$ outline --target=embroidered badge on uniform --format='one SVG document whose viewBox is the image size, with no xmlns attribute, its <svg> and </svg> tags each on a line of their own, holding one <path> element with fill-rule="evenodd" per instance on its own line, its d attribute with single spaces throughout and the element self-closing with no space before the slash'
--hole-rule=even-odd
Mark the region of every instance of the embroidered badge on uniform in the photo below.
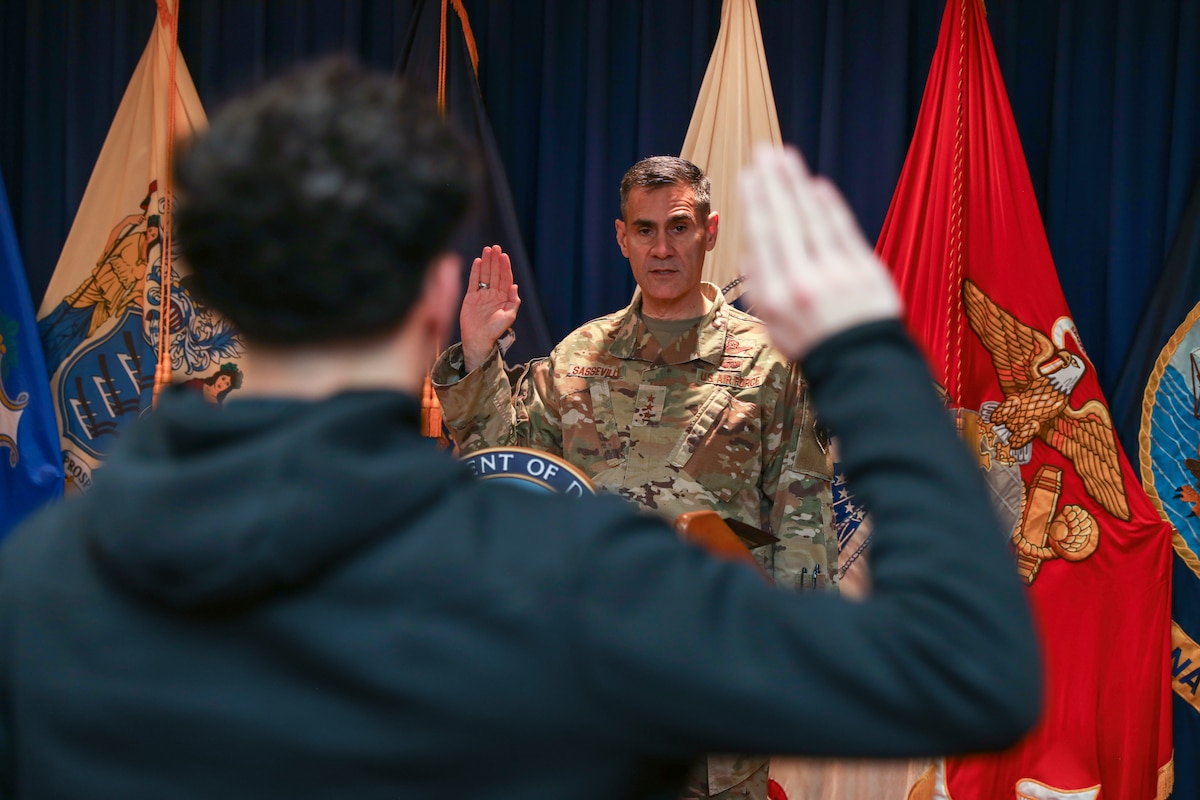
<svg viewBox="0 0 1200 800">
<path fill-rule="evenodd" d="M 743 345 L 737 339 L 730 337 L 726 339 L 724 350 L 724 355 L 741 355 L 750 353 L 754 348 L 753 344 Z"/>
<path fill-rule="evenodd" d="M 637 426 L 657 425 L 661 420 L 667 392 L 667 387 L 642 384 L 639 387 L 635 402 L 632 425 Z"/>
<path fill-rule="evenodd" d="M 726 372 L 710 371 L 701 375 L 701 379 L 705 383 L 738 388 L 753 388 L 762 386 L 764 382 L 764 376 L 760 374 L 753 374 L 744 376 Z"/>
<path fill-rule="evenodd" d="M 566 377 L 588 377 L 615 378 L 619 377 L 620 373 L 619 368 L 608 366 L 583 365 L 577 364 L 569 364 L 565 373 Z"/>
</svg>

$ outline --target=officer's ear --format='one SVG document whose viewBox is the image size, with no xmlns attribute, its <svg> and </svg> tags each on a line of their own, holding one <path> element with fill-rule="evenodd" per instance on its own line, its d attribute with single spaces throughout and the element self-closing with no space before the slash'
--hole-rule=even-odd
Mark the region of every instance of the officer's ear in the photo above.
<svg viewBox="0 0 1200 800">
<path fill-rule="evenodd" d="M 705 243 L 706 251 L 711 251 L 715 246 L 717 240 L 719 223 L 719 215 L 715 212 L 710 212 L 705 228 L 706 230 L 706 241 Z"/>
<path fill-rule="evenodd" d="M 627 230 L 624 220 L 620 219 L 615 219 L 615 227 L 616 239 L 623 256 L 627 258 L 629 257 L 627 242 Z"/>
</svg>

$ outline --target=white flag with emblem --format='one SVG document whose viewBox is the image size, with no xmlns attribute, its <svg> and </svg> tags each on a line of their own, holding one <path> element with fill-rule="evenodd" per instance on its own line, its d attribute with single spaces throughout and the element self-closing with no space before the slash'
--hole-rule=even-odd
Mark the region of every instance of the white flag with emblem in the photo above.
<svg viewBox="0 0 1200 800">
<path fill-rule="evenodd" d="M 712 182 L 711 208 L 715 211 L 732 210 L 738 171 L 749 162 L 755 145 L 761 142 L 780 144 L 782 140 L 763 45 L 756 0 L 724 0 L 719 32 L 680 155 L 703 169 Z M 705 260 L 702 277 L 723 290 L 728 301 L 741 295 L 739 256 L 742 224 L 734 213 L 721 215 L 718 241 Z"/>
</svg>

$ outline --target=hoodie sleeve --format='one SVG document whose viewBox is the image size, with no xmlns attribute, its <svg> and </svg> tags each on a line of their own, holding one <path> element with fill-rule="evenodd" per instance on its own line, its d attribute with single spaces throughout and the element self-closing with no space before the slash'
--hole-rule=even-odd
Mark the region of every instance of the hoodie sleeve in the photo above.
<svg viewBox="0 0 1200 800">
<path fill-rule="evenodd" d="M 873 593 L 863 600 L 775 591 L 743 566 L 714 560 L 650 524 L 612 527 L 590 538 L 579 556 L 578 654 L 599 714 L 610 720 L 614 737 L 638 737 L 646 751 L 667 757 L 702 751 L 770 752 L 821 755 L 899 757 L 970 752 L 1008 747 L 1035 723 L 1040 703 L 1040 668 L 1031 616 L 1006 541 L 991 510 L 980 475 L 946 416 L 921 357 L 898 322 L 875 323 L 841 334 L 817 349 L 804 363 L 821 416 L 839 437 L 849 485 L 874 518 Z"/>
</svg>

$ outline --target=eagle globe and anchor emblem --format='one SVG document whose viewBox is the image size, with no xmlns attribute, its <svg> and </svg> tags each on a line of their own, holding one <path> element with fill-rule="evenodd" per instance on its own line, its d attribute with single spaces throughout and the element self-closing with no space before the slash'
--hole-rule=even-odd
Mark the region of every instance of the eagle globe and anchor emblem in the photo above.
<svg viewBox="0 0 1200 800">
<path fill-rule="evenodd" d="M 1069 400 L 1086 369 L 1083 359 L 1064 347 L 1068 332 L 1079 342 L 1072 322 L 1067 318 L 1060 319 L 1049 336 L 1025 324 L 988 297 L 970 280 L 963 281 L 963 297 L 969 325 L 989 352 L 1004 398 L 980 404 L 977 440 L 984 469 L 991 469 L 991 459 L 1011 468 L 1031 462 L 1034 439 L 1041 441 L 1071 462 L 1087 494 L 1106 511 L 1122 521 L 1130 519 L 1113 424 L 1105 404 L 1093 399 L 1074 409 Z M 1021 493 L 1021 509 L 1012 533 L 1020 575 L 1027 584 L 1032 584 L 1044 562 L 1054 559 L 1077 563 L 1095 553 L 1100 541 L 1100 526 L 1092 512 L 1077 504 L 1059 505 L 1063 490 L 1063 469 L 1048 463 L 1040 466 Z"/>
</svg>

